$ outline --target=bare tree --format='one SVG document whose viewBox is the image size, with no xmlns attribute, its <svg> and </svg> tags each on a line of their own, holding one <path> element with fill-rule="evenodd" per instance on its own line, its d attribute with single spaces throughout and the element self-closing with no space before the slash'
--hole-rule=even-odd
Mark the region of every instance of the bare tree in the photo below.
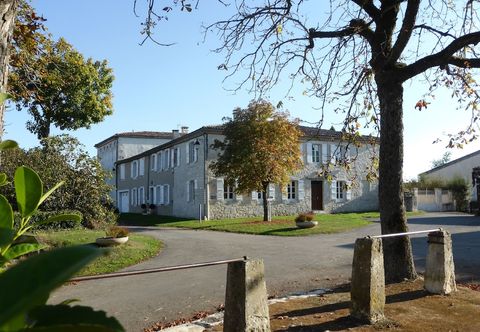
<svg viewBox="0 0 480 332">
<path fill-rule="evenodd" d="M 0 3 L 0 18 L 1 16 L 0 25 L 0 92 L 5 93 L 7 84 L 8 74 L 9 47 L 12 36 L 17 5 L 18 4 L 17 0 L 2 0 Z M 5 107 L 2 102 L 0 105 L 0 140 L 2 139 L 4 128 L 4 113 Z"/>
</svg>

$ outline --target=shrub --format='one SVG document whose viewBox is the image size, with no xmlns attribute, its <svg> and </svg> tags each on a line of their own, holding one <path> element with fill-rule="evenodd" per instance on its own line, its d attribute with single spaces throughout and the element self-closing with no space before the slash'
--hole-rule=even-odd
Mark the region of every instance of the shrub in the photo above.
<svg viewBox="0 0 480 332">
<path fill-rule="evenodd" d="M 312 221 L 314 218 L 315 214 L 311 211 L 309 212 L 305 212 L 301 213 L 295 218 L 295 222 L 299 222 Z"/>
<path fill-rule="evenodd" d="M 91 228 L 103 227 L 116 222 L 117 216 L 114 212 L 109 195 L 111 188 L 105 181 L 109 175 L 102 167 L 97 159 L 90 157 L 77 140 L 67 135 L 56 136 L 42 140 L 42 146 L 27 150 L 15 149 L 3 151 L 2 156 L 2 171 L 6 173 L 8 178 L 12 178 L 17 165 L 25 165 L 35 169 L 40 176 L 46 189 L 50 189 L 58 182 L 63 180 L 65 184 L 52 194 L 52 199 L 45 202 L 42 206 L 42 210 L 53 212 L 67 209 L 79 211 L 83 216 L 82 225 Z M 13 207 L 17 208 L 13 185 L 7 185 L 0 188 L 2 193 Z"/>
<path fill-rule="evenodd" d="M 106 232 L 106 236 L 108 237 L 112 237 L 117 238 L 124 237 L 128 236 L 129 232 L 127 228 L 116 226 L 111 226 Z"/>
<path fill-rule="evenodd" d="M 447 189 L 451 190 L 453 198 L 456 202 L 456 211 L 467 211 L 468 207 L 469 197 L 469 186 L 467 182 L 464 178 L 457 177 L 447 182 Z"/>
</svg>

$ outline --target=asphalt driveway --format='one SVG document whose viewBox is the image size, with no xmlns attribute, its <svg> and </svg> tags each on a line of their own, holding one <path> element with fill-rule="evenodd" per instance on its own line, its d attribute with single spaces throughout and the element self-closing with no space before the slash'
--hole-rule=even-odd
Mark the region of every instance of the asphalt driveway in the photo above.
<svg viewBox="0 0 480 332">
<path fill-rule="evenodd" d="M 269 295 L 279 296 L 288 293 L 327 287 L 348 282 L 350 276 L 354 242 L 356 238 L 380 233 L 380 225 L 376 223 L 369 226 L 344 233 L 303 237 L 280 237 L 149 227 L 139 227 L 132 230 L 159 238 L 164 242 L 165 248 L 159 256 L 125 270 L 150 268 L 233 258 L 245 256 L 265 259 L 266 278 Z M 68 298 L 80 299 L 82 304 L 105 310 L 111 315 L 116 316 L 129 331 L 139 331 L 157 321 L 170 320 L 184 316 L 190 316 L 193 312 L 201 310 L 212 310 L 222 303 L 225 291 L 226 265 L 144 275 L 82 282 L 75 285 L 64 286 L 52 295 L 51 302 L 56 303 Z M 456 267 L 457 279 L 466 282 L 480 282 L 480 217 L 453 213 L 449 214 L 433 214 L 409 219 L 410 230 L 421 230 L 442 227 L 449 230 L 453 234 L 454 256 Z M 416 267 L 423 272 L 427 245 L 425 235 L 412 237 Z"/>
</svg>

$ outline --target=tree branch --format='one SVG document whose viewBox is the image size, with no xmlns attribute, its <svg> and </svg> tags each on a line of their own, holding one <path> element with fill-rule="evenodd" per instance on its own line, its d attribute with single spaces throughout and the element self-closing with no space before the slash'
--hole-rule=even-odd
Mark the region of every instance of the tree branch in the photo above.
<svg viewBox="0 0 480 332">
<path fill-rule="evenodd" d="M 351 0 L 356 4 L 369 15 L 372 19 L 376 21 L 379 18 L 380 14 L 380 10 L 374 5 L 372 0 Z"/>
<path fill-rule="evenodd" d="M 432 55 L 426 56 L 407 66 L 399 70 L 399 80 L 403 82 L 425 71 L 430 68 L 437 66 L 449 64 L 449 61 L 453 61 L 459 64 L 461 63 L 453 55 L 461 49 L 469 45 L 477 45 L 480 41 L 480 32 L 469 33 L 454 40 L 443 50 Z M 478 60 L 471 62 L 476 64 Z"/>
<path fill-rule="evenodd" d="M 314 46 L 314 39 L 319 38 L 341 38 L 354 35 L 356 34 L 363 37 L 371 44 L 373 41 L 373 31 L 369 27 L 368 23 L 361 19 L 355 19 L 351 20 L 349 26 L 341 30 L 333 31 L 317 31 L 313 28 L 309 29 L 309 45 L 306 47 L 312 49 Z"/>
<path fill-rule="evenodd" d="M 409 0 L 407 6 L 404 18 L 400 32 L 396 41 L 386 62 L 387 65 L 395 63 L 399 58 L 406 46 L 410 38 L 414 28 L 420 4 L 420 0 Z"/>
</svg>

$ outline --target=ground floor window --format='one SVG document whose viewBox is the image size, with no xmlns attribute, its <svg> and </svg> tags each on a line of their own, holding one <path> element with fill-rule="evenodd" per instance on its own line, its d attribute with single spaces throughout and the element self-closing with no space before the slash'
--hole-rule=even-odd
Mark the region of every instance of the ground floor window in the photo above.
<svg viewBox="0 0 480 332">
<path fill-rule="evenodd" d="M 233 186 L 229 185 L 228 185 L 224 183 L 224 200 L 233 200 L 234 198 L 234 190 Z"/>
<path fill-rule="evenodd" d="M 296 181 L 291 181 L 287 186 L 287 199 L 292 200 L 296 199 L 297 197 L 297 186 Z"/>
<path fill-rule="evenodd" d="M 336 198 L 337 200 L 341 200 L 345 198 L 346 186 L 346 182 L 344 181 L 337 181 L 336 192 Z"/>
</svg>

